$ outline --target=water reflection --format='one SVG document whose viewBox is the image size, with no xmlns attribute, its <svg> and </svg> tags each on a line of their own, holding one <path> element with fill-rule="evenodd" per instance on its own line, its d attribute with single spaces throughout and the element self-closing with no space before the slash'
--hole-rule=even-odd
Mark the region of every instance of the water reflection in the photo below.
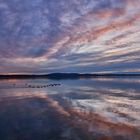
<svg viewBox="0 0 140 140">
<path fill-rule="evenodd" d="M 0 81 L 0 139 L 5 140 L 13 139 L 14 140 L 32 140 L 30 139 L 39 140 L 95 140 L 111 140 L 109 139 L 115 140 L 119 139 L 124 140 L 140 140 L 140 82 L 140 77 L 130 78 L 124 77 L 126 78 L 105 78 L 70 80 L 63 80 L 57 81 L 41 79 L 31 80 L 4 80 Z M 35 86 L 40 85 L 48 85 L 53 83 L 60 83 L 62 86 L 49 86 L 45 88 L 27 88 L 26 84 Z"/>
</svg>

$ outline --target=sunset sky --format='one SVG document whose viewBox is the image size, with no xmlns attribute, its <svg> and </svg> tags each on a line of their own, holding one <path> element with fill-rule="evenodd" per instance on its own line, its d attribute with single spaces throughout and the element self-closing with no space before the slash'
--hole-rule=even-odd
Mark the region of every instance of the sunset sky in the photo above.
<svg viewBox="0 0 140 140">
<path fill-rule="evenodd" d="M 68 72 L 91 73 L 136 73 L 140 73 L 140 0 L 0 0 L 0 74 L 37 74 L 57 72 Z"/>
</svg>

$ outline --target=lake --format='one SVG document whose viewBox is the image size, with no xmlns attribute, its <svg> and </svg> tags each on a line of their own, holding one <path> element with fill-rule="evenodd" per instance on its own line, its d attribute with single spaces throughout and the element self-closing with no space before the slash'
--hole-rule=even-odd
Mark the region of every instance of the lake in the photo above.
<svg viewBox="0 0 140 140">
<path fill-rule="evenodd" d="M 33 79 L 23 80 L 14 79 L 0 80 L 0 140 L 119 140 L 140 140 L 140 77 L 109 77 L 111 78 L 103 77 L 98 78 L 80 79 L 54 80 L 44 79 Z"/>
</svg>

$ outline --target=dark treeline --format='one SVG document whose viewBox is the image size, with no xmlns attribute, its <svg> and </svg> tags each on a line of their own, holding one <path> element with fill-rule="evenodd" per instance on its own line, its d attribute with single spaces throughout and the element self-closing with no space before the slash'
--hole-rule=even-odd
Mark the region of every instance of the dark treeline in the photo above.
<svg viewBox="0 0 140 140">
<path fill-rule="evenodd" d="M 76 79 L 85 78 L 89 78 L 104 77 L 122 77 L 126 76 L 124 77 L 136 76 L 140 76 L 140 74 L 87 74 L 71 73 L 51 73 L 51 74 L 35 75 L 0 75 L 0 79 L 36 79 L 40 78 L 53 79 Z"/>
</svg>

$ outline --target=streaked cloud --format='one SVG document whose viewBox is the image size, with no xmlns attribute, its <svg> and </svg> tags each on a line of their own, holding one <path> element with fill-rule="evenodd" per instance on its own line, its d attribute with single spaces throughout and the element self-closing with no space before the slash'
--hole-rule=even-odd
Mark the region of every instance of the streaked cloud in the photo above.
<svg viewBox="0 0 140 140">
<path fill-rule="evenodd" d="M 78 0 L 60 0 L 59 2 L 56 0 L 14 0 L 13 1 L 7 0 L 1 0 L 0 5 L 0 73 L 38 73 L 61 72 L 131 72 L 140 72 L 139 62 L 140 56 L 139 40 L 140 30 L 140 15 L 139 0 L 88 0 L 76 1 Z"/>
</svg>

